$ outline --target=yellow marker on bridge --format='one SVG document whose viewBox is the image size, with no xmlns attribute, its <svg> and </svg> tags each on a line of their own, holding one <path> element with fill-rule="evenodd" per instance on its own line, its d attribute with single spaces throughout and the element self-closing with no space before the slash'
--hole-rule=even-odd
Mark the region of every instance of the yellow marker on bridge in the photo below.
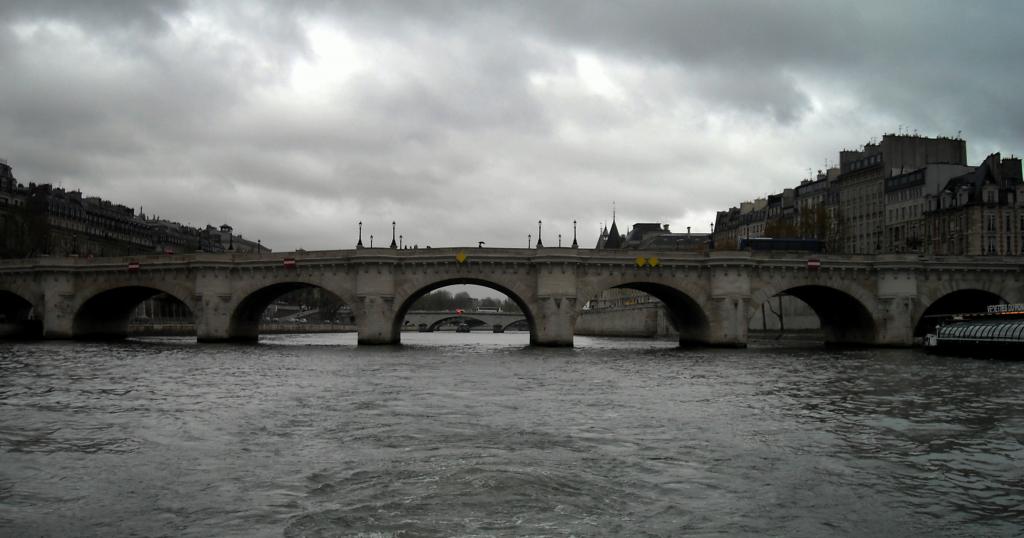
<svg viewBox="0 0 1024 538">
<path fill-rule="evenodd" d="M 648 264 L 652 267 L 657 267 L 659 263 L 659 259 L 656 257 L 652 257 L 648 259 Z"/>
<path fill-rule="evenodd" d="M 455 258 L 457 262 L 461 264 L 466 262 L 467 257 L 464 252 L 460 250 L 456 255 Z"/>
<path fill-rule="evenodd" d="M 635 259 L 635 262 L 638 267 L 642 267 L 647 264 L 647 259 L 641 256 Z"/>
</svg>

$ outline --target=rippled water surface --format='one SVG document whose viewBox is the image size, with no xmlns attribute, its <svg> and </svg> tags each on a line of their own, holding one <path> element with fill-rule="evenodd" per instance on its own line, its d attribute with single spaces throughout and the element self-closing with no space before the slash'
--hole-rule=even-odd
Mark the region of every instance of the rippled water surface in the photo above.
<svg viewBox="0 0 1024 538">
<path fill-rule="evenodd" d="M 1020 536 L 1024 525 L 1024 363 L 937 358 L 906 350 L 848 350 L 772 347 L 737 350 L 679 350 L 667 341 L 576 338 L 576 349 L 529 349 L 526 334 L 403 334 L 406 346 L 357 349 L 353 335 L 269 336 L 256 346 L 201 345 L 173 339 L 93 344 L 59 342 L 0 344 L 0 535 L 19 536 L 736 536 Z"/>
</svg>

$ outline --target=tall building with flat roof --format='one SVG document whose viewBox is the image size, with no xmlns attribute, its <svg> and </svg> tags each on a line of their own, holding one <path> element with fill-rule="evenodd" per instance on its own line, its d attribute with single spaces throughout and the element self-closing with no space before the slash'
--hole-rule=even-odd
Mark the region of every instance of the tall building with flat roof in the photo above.
<svg viewBox="0 0 1024 538">
<path fill-rule="evenodd" d="M 838 230 L 837 244 L 829 246 L 831 250 L 850 254 L 871 254 L 885 251 L 886 244 L 885 231 L 885 180 L 895 175 L 901 175 L 931 164 L 943 164 L 966 165 L 966 142 L 958 138 L 931 138 L 914 135 L 885 134 L 880 143 L 869 143 L 858 151 L 844 150 L 840 152 L 840 174 L 837 181 L 838 193 L 838 210 L 836 215 Z"/>
</svg>

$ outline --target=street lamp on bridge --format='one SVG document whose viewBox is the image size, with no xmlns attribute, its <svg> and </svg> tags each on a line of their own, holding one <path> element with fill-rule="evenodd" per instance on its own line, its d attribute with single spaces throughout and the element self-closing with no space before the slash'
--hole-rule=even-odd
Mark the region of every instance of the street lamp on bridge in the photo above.
<svg viewBox="0 0 1024 538">
<path fill-rule="evenodd" d="M 363 224 L 361 220 L 358 223 L 359 230 L 358 241 L 356 247 L 358 249 L 364 248 L 362 240 L 362 228 Z"/>
<path fill-rule="evenodd" d="M 538 219 L 538 240 L 536 244 L 537 249 L 538 248 L 542 248 L 543 247 L 541 235 L 542 233 L 542 221 Z"/>
<path fill-rule="evenodd" d="M 574 218 L 573 223 L 573 241 L 571 247 L 572 248 L 578 248 L 577 235 L 577 222 Z"/>
<path fill-rule="evenodd" d="M 390 245 L 389 248 L 393 249 L 397 249 L 398 247 L 395 234 L 396 232 L 396 223 L 394 220 L 392 223 L 392 240 Z"/>
</svg>

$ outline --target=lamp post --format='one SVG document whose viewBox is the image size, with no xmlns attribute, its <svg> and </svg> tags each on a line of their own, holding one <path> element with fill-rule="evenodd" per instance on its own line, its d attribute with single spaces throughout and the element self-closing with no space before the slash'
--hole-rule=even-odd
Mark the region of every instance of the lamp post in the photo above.
<svg viewBox="0 0 1024 538">
<path fill-rule="evenodd" d="M 530 234 L 528 234 L 528 248 L 531 248 L 532 246 L 532 235 Z"/>
<path fill-rule="evenodd" d="M 258 250 L 258 254 L 262 254 L 261 239 L 259 239 L 257 240 Z"/>
<path fill-rule="evenodd" d="M 389 244 L 389 248 L 393 249 L 397 249 L 398 247 L 395 236 L 396 230 L 396 224 L 394 220 L 392 223 L 392 240 L 390 246 Z"/>
<path fill-rule="evenodd" d="M 562 235 L 560 232 L 558 235 L 558 247 L 561 248 L 562 246 Z"/>
<path fill-rule="evenodd" d="M 399 235 L 399 249 L 403 249 L 403 236 L 401 235 Z"/>
<path fill-rule="evenodd" d="M 374 237 L 371 233 L 370 238 L 370 248 L 373 248 L 373 241 Z"/>
<path fill-rule="evenodd" d="M 356 247 L 358 249 L 364 248 L 362 240 L 362 229 L 363 225 L 362 221 L 359 221 L 358 224 L 359 230 L 358 241 Z"/>
<path fill-rule="evenodd" d="M 541 234 L 542 234 L 542 221 L 538 219 L 538 240 L 536 244 L 537 249 L 538 248 L 542 248 L 543 247 Z"/>
<path fill-rule="evenodd" d="M 573 223 L 573 241 L 571 247 L 572 248 L 578 248 L 577 235 L 577 222 L 574 218 Z"/>
</svg>

